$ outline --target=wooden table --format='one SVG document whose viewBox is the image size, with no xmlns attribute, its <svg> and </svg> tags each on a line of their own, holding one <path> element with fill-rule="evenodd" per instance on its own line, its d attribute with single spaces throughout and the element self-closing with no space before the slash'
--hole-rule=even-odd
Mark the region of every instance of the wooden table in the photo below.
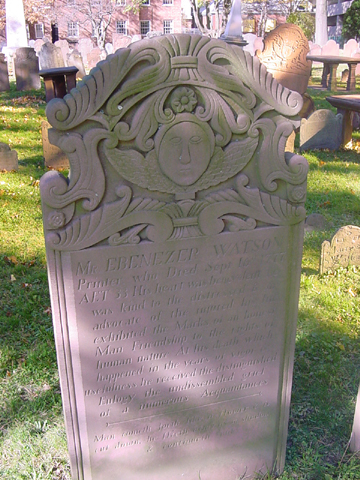
<svg viewBox="0 0 360 480">
<path fill-rule="evenodd" d="M 360 112 L 360 95 L 353 94 L 355 95 L 338 95 L 334 96 L 326 97 L 326 100 L 333 106 L 337 108 L 337 113 L 341 113 L 343 116 L 342 141 L 342 144 L 345 145 L 352 139 L 352 122 L 353 112 Z"/>
<path fill-rule="evenodd" d="M 333 91 L 337 91 L 337 81 L 336 74 L 339 63 L 340 64 L 346 63 L 349 68 L 349 75 L 346 90 L 349 91 L 355 91 L 355 75 L 356 65 L 360 62 L 360 58 L 349 57 L 341 56 L 326 56 L 318 55 L 320 56 L 307 55 L 307 59 L 315 62 L 319 62 L 324 64 L 322 76 L 322 86 L 327 89 Z M 329 82 L 327 84 L 327 75 L 330 74 Z"/>
<path fill-rule="evenodd" d="M 76 74 L 78 71 L 78 67 L 70 66 L 72 67 L 67 67 L 47 69 L 41 70 L 39 73 L 40 76 L 44 78 L 46 98 L 46 102 L 48 102 L 54 98 L 63 98 L 71 89 L 76 87 Z"/>
</svg>

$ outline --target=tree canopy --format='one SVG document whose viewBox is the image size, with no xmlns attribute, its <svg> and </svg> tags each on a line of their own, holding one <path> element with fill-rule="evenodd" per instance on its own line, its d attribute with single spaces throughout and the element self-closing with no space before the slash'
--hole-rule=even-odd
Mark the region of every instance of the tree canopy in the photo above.
<svg viewBox="0 0 360 480">
<path fill-rule="evenodd" d="M 353 38 L 358 39 L 360 36 L 360 0 L 354 0 L 354 1 L 346 12 L 344 16 L 343 25 L 343 32 L 342 30 L 343 35 L 346 40 Z"/>
</svg>

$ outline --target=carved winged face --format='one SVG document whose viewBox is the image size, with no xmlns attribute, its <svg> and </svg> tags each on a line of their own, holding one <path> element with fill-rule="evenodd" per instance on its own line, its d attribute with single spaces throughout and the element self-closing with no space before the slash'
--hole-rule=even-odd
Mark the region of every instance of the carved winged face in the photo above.
<svg viewBox="0 0 360 480">
<path fill-rule="evenodd" d="M 209 164 L 214 151 L 215 142 L 213 133 L 206 123 L 193 121 L 185 121 L 171 126 L 163 126 L 159 132 L 159 136 L 156 140 L 156 148 L 158 160 L 160 168 L 165 175 L 176 184 L 183 186 L 188 186 L 194 184 L 202 175 L 206 170 Z"/>
</svg>

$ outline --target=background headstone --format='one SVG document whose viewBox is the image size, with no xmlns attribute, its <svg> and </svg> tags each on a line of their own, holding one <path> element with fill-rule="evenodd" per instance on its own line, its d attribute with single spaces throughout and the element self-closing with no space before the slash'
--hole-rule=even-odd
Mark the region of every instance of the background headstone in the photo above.
<svg viewBox="0 0 360 480">
<path fill-rule="evenodd" d="M 129 46 L 131 42 L 131 37 L 120 34 L 113 33 L 112 38 L 112 42 L 114 49 L 114 51 L 118 50 L 120 48 L 125 48 Z"/>
<path fill-rule="evenodd" d="M 18 170 L 18 156 L 16 151 L 10 149 L 9 145 L 6 144 L 2 142 L 0 142 L 0 171 L 9 171 Z"/>
<path fill-rule="evenodd" d="M 337 150 L 340 146 L 342 142 L 342 128 L 343 116 L 340 114 L 334 114 L 331 110 L 325 109 L 320 109 L 311 114 L 307 119 L 303 118 L 301 121 L 300 132 L 300 151 L 315 149 L 324 149 Z"/>
<path fill-rule="evenodd" d="M 21 90 L 40 89 L 41 85 L 39 74 L 39 61 L 34 49 L 29 47 L 21 48 L 16 50 L 15 58 L 14 63 L 15 68 L 16 84 L 17 90 Z"/>
<path fill-rule="evenodd" d="M 33 47 L 36 52 L 36 53 L 39 57 L 39 54 L 41 50 L 42 47 L 45 43 L 43 39 L 38 39 L 33 43 Z"/>
<path fill-rule="evenodd" d="M 70 49 L 69 44 L 67 40 L 58 40 L 53 44 L 57 47 L 61 49 L 63 58 L 66 59 L 68 54 L 70 53 Z M 68 66 L 67 64 L 66 66 Z"/>
<path fill-rule="evenodd" d="M 50 168 L 59 169 L 69 168 L 69 161 L 67 157 L 61 149 L 57 146 L 53 145 L 49 142 L 48 131 L 50 127 L 49 123 L 45 121 L 41 122 L 42 132 L 42 140 L 44 160 L 45 166 Z"/>
<path fill-rule="evenodd" d="M 359 45 L 357 41 L 354 39 L 349 39 L 344 45 L 343 52 L 344 56 L 346 56 L 350 57 L 359 49 Z"/>
<path fill-rule="evenodd" d="M 304 157 L 284 153 L 285 138 L 297 120 L 302 96 L 279 85 L 259 62 L 241 48 L 198 35 L 170 35 L 140 41 L 110 56 L 63 99 L 52 100 L 47 107 L 50 140 L 68 154 L 72 171 L 69 181 L 57 172 L 48 172 L 40 182 L 53 316 L 72 469 L 74 480 L 82 473 L 84 480 L 109 480 L 118 471 L 125 480 L 236 479 L 255 476 L 255 472 L 281 471 L 284 464 L 298 303 L 307 167 Z M 213 64 L 219 57 L 228 59 L 226 65 Z M 229 70 L 237 72 L 230 81 Z M 253 134 L 261 128 L 263 136 Z"/>
<path fill-rule="evenodd" d="M 101 55 L 102 53 L 100 48 L 98 47 L 94 48 L 87 54 L 87 61 L 88 67 L 90 70 L 96 66 L 99 61 L 101 61 Z"/>
<path fill-rule="evenodd" d="M 297 91 L 302 94 L 306 92 L 307 87 L 311 71 L 311 62 L 305 58 L 309 51 L 309 47 L 307 39 L 301 29 L 295 25 L 286 23 L 279 26 L 266 35 L 264 42 L 264 49 L 262 52 L 258 50 L 256 54 L 260 60 L 280 83 L 290 89 Z"/>
<path fill-rule="evenodd" d="M 8 65 L 6 59 L 5 54 L 0 54 L 0 91 L 6 91 L 10 90 L 9 78 L 8 69 Z"/>
<path fill-rule="evenodd" d="M 87 62 L 87 55 L 93 50 L 94 46 L 94 45 L 91 39 L 87 38 L 82 38 L 78 40 L 77 50 L 80 52 L 84 62 L 86 68 L 90 68 Z"/>
<path fill-rule="evenodd" d="M 323 241 L 321 249 L 320 270 L 321 274 L 329 270 L 345 267 L 352 265 L 360 265 L 360 227 L 349 225 L 340 228 L 335 234 L 331 240 L 331 242 L 327 241 Z"/>
<path fill-rule="evenodd" d="M 85 77 L 86 73 L 85 68 L 82 57 L 79 51 L 75 50 L 72 51 L 72 52 L 67 55 L 67 65 L 70 66 L 74 66 L 78 68 L 78 73 L 77 71 L 76 77 L 81 79 Z"/>
<path fill-rule="evenodd" d="M 322 49 L 321 54 L 327 56 L 338 56 L 340 53 L 340 48 L 338 44 L 334 40 L 330 39 L 332 40 L 328 40 L 322 47 Z"/>
<path fill-rule="evenodd" d="M 63 55 L 61 48 L 60 48 L 49 42 L 45 42 L 42 46 L 39 55 L 39 61 L 41 70 L 49 69 L 54 68 L 61 68 L 65 67 L 65 63 Z"/>
</svg>

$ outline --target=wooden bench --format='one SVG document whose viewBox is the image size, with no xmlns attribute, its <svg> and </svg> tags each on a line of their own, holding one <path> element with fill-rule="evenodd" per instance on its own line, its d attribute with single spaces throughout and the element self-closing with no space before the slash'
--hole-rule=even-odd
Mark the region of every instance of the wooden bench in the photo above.
<svg viewBox="0 0 360 480">
<path fill-rule="evenodd" d="M 326 97 L 326 100 L 333 106 L 337 108 L 337 113 L 343 114 L 342 144 L 345 145 L 352 140 L 352 132 L 353 128 L 352 126 L 353 112 L 360 112 L 360 94 L 354 94 L 352 95 L 338 95 Z"/>
</svg>

